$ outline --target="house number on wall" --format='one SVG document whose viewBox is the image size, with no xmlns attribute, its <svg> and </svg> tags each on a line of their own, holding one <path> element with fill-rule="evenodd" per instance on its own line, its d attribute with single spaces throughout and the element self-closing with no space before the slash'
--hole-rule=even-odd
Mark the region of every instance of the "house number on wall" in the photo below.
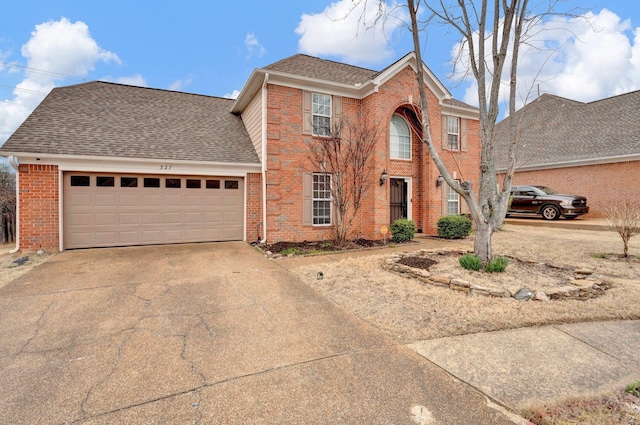
<svg viewBox="0 0 640 425">
<path fill-rule="evenodd" d="M 160 170 L 169 170 L 173 167 L 172 166 L 171 164 L 163 164 L 161 165 L 160 166 Z"/>
</svg>

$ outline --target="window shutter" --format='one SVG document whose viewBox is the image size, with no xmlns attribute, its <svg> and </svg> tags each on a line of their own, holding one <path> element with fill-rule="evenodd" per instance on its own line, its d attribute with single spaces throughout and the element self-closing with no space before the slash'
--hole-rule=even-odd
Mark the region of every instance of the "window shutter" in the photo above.
<svg viewBox="0 0 640 425">
<path fill-rule="evenodd" d="M 302 94 L 302 134 L 312 134 L 312 96 L 311 92 L 303 91 Z"/>
<path fill-rule="evenodd" d="M 442 142 L 441 140 L 442 145 L 442 149 L 448 149 L 448 117 L 443 115 L 442 118 Z"/>
<path fill-rule="evenodd" d="M 448 183 L 444 182 L 441 186 L 442 190 L 442 209 L 441 216 L 443 217 L 448 215 L 448 192 L 449 188 Z"/>
<path fill-rule="evenodd" d="M 304 171 L 303 176 L 303 201 L 302 208 L 303 206 L 302 216 L 303 226 L 311 226 L 312 224 L 313 203 L 312 200 L 312 174 Z"/>
<path fill-rule="evenodd" d="M 342 97 L 340 96 L 333 96 L 332 101 L 332 114 L 333 112 L 332 130 L 340 123 L 342 115 Z"/>
<path fill-rule="evenodd" d="M 467 120 L 461 118 L 460 121 L 460 127 L 461 125 L 460 131 L 460 135 L 461 141 L 460 145 L 461 151 L 467 151 Z"/>
</svg>

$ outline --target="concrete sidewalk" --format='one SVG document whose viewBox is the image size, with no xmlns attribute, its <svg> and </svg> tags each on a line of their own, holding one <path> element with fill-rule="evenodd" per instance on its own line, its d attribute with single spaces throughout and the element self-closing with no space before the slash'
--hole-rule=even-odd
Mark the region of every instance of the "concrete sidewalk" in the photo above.
<svg viewBox="0 0 640 425">
<path fill-rule="evenodd" d="M 518 409 L 544 402 L 558 401 L 573 396 L 588 396 L 618 389 L 640 379 L 640 321 L 593 322 L 519 329 L 438 339 L 419 342 L 409 345 L 415 351 L 461 380 L 471 385 L 502 404 Z"/>
</svg>

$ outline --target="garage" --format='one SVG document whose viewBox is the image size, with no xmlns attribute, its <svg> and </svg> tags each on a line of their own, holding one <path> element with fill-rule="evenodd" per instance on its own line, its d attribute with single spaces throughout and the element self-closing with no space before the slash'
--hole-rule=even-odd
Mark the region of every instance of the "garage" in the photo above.
<svg viewBox="0 0 640 425">
<path fill-rule="evenodd" d="M 198 242 L 243 240 L 244 230 L 244 180 L 239 177 L 121 174 L 109 173 L 65 172 L 63 176 L 63 244 L 65 249 Z"/>
</svg>

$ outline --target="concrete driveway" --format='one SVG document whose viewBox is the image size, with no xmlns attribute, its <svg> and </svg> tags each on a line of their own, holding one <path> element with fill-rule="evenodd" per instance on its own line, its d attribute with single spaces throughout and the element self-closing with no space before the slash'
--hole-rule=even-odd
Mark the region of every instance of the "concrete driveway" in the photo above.
<svg viewBox="0 0 640 425">
<path fill-rule="evenodd" d="M 387 335 L 337 307 L 243 242 L 66 251 L 0 289 L 0 422 L 10 424 L 223 424 L 292 423 L 424 424 L 503 424 L 514 423 L 482 394 L 456 379 Z"/>
</svg>

